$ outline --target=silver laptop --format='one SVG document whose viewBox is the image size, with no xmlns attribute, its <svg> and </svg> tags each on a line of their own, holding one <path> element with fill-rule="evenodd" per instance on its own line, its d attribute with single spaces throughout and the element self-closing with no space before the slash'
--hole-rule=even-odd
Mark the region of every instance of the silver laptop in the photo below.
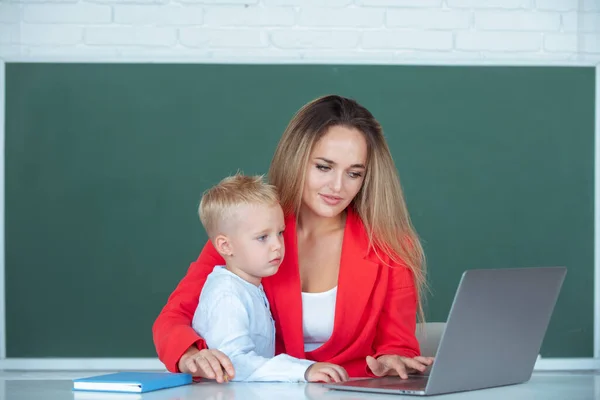
<svg viewBox="0 0 600 400">
<path fill-rule="evenodd" d="M 462 275 L 436 355 L 435 361 L 428 374 L 410 376 L 408 380 L 392 377 L 354 380 L 342 383 L 323 384 L 330 389 L 409 395 L 432 395 L 488 388 L 526 382 L 530 379 L 547 328 L 566 273 L 566 267 L 539 267 L 531 268 L 469 270 Z"/>
</svg>

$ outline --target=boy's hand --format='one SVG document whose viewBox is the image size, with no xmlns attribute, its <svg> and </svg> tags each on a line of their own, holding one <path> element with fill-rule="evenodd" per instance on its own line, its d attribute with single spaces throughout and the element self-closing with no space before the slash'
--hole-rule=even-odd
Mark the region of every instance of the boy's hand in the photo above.
<svg viewBox="0 0 600 400">
<path fill-rule="evenodd" d="M 307 369 L 305 373 L 305 377 L 307 382 L 324 382 L 328 383 L 335 382 L 346 382 L 349 378 L 348 374 L 344 368 L 340 366 L 334 364 L 328 363 L 323 363 L 319 362 L 312 365 Z"/>
<path fill-rule="evenodd" d="M 195 346 L 191 346 L 181 358 L 178 363 L 179 370 L 183 373 L 190 373 L 195 377 L 199 377 L 209 379 L 215 379 L 219 383 L 226 382 L 234 377 L 235 372 L 232 364 L 230 360 L 225 354 L 218 350 L 212 349 L 208 349 L 198 350 Z"/>
</svg>

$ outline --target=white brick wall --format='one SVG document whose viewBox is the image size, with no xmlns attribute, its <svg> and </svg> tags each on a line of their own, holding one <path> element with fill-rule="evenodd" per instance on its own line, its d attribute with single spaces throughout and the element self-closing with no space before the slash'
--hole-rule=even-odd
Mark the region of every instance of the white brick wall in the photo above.
<svg viewBox="0 0 600 400">
<path fill-rule="evenodd" d="M 100 5 L 88 3 L 81 3 L 79 4 L 37 4 L 27 5 L 22 8 L 22 22 L 28 24 L 46 23 L 61 24 L 70 24 L 74 25 L 83 24 L 103 24 L 112 22 L 112 7 L 105 5 Z"/>
<path fill-rule="evenodd" d="M 150 5 L 141 6 L 137 5 L 126 4 L 122 5 L 116 5 L 112 7 L 112 20 L 115 25 L 146 26 L 146 25 L 157 26 L 171 25 L 175 26 L 179 25 L 183 26 L 185 25 L 202 26 L 204 22 L 204 8 L 200 6 L 184 6 L 180 4 Z M 109 8 L 108 6 L 103 6 Z"/>
<path fill-rule="evenodd" d="M 0 0 L 0 58 L 24 60 L 138 60 L 167 61 L 180 59 L 201 62 L 258 62 L 297 61 L 378 63 L 469 61 L 491 60 L 600 63 L 600 0 Z"/>
</svg>

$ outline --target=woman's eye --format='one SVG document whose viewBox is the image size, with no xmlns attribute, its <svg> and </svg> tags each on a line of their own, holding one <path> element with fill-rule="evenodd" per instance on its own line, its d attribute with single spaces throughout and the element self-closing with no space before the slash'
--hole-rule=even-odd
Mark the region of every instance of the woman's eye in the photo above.
<svg viewBox="0 0 600 400">
<path fill-rule="evenodd" d="M 328 171 L 332 168 L 330 167 L 325 165 L 317 164 L 316 167 L 318 169 L 321 171 Z"/>
<path fill-rule="evenodd" d="M 361 173 L 355 172 L 350 172 L 349 175 L 351 178 L 357 179 L 355 178 L 359 178 L 363 175 Z"/>
</svg>

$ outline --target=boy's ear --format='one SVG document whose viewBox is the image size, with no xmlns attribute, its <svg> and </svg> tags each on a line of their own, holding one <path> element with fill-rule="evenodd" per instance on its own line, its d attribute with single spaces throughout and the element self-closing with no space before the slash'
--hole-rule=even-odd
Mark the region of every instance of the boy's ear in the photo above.
<svg viewBox="0 0 600 400">
<path fill-rule="evenodd" d="M 232 256 L 233 254 L 232 247 L 229 238 L 226 236 L 221 234 L 217 236 L 216 236 L 214 240 L 214 245 L 216 250 L 223 256 Z"/>
</svg>

